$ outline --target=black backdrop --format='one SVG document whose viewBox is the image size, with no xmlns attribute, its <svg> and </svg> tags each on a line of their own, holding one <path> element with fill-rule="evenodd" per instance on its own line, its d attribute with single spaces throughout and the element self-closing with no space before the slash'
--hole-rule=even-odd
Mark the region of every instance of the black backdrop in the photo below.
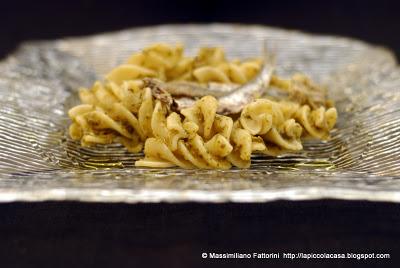
<svg viewBox="0 0 400 268">
<path fill-rule="evenodd" d="M 0 2 L 0 50 L 3 55 L 17 45 L 20 41 L 28 39 L 54 38 L 69 35 L 82 35 L 137 26 L 167 23 L 210 22 L 231 22 L 264 24 L 319 33 L 350 36 L 390 47 L 400 55 L 400 38 L 398 34 L 398 27 L 400 26 L 399 1 L 391 0 L 338 0 L 334 1 L 300 0 L 296 1 L 284 0 L 266 1 L 242 0 L 166 0 L 162 1 L 152 0 L 130 1 L 117 0 L 99 1 L 92 0 L 74 1 L 53 1 L 49 0 L 35 1 L 8 0 Z"/>
<path fill-rule="evenodd" d="M 273 264 L 269 261 L 202 260 L 201 252 L 318 252 L 391 253 L 391 260 L 367 261 L 344 261 L 348 266 L 359 265 L 386 266 L 398 264 L 400 249 L 400 204 L 323 200 L 319 201 L 295 202 L 282 201 L 264 204 L 139 204 L 135 205 L 115 204 L 86 204 L 70 202 L 14 203 L 0 205 L 0 267 L 95 267 L 145 267 L 145 263 L 163 267 L 171 264 L 176 267 L 190 267 L 205 264 L 226 264 L 239 267 L 255 264 Z M 211 22 L 232 22 L 264 24 L 325 34 L 333 34 L 353 37 L 389 47 L 400 56 L 400 39 L 398 29 L 400 25 L 399 6 L 396 1 L 339 0 L 333 1 L 298 1 L 278 0 L 274 1 L 226 0 L 184 1 L 180 0 L 158 1 L 151 0 L 133 1 L 110 0 L 106 1 L 8 1 L 0 1 L 0 57 L 4 56 L 15 48 L 21 41 L 33 39 L 50 39 L 64 36 L 83 35 L 138 26 L 166 23 Z M 301 266 L 308 267 L 312 264 L 339 267 L 340 263 L 332 260 L 280 260 L 274 264 L 280 266 Z"/>
</svg>

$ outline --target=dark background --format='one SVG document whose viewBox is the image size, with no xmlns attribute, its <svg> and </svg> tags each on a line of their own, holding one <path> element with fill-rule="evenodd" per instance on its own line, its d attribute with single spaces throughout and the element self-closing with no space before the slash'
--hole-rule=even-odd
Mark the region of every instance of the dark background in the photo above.
<svg viewBox="0 0 400 268">
<path fill-rule="evenodd" d="M 0 267 L 145 267 L 145 263 L 160 267 L 192 267 L 204 264 L 227 264 L 231 266 L 243 267 L 252 264 L 274 264 L 267 260 L 261 262 L 233 260 L 201 260 L 201 252 L 318 252 L 391 253 L 391 260 L 359 261 L 340 262 L 352 266 L 357 264 L 363 267 L 367 265 L 385 267 L 398 265 L 400 258 L 400 205 L 385 203 L 374 203 L 363 201 L 345 201 L 324 200 L 320 201 L 294 202 L 282 201 L 263 204 L 139 204 L 135 205 L 117 204 L 91 204 L 68 202 L 22 203 L 0 204 Z M 263 24 L 317 33 L 349 36 L 389 47 L 400 57 L 400 42 L 399 31 L 400 21 L 398 1 L 343 1 L 289 1 L 285 0 L 267 1 L 176 1 L 119 1 L 16 1 L 0 1 L 0 57 L 4 56 L 15 48 L 21 41 L 33 39 L 51 39 L 66 36 L 83 35 L 153 24 L 200 22 L 233 22 Z M 279 260 L 274 266 L 308 266 L 315 264 L 340 267 L 340 263 L 328 260 Z"/>
<path fill-rule="evenodd" d="M 118 204 L 93 204 L 68 202 L 22 203 L 4 204 L 0 206 L 0 267 L 183 267 L 197 267 L 213 264 L 218 266 L 225 265 L 232 267 L 263 266 L 272 267 L 353 267 L 398 267 L 400 247 L 399 241 L 400 235 L 400 206 L 387 203 L 350 202 L 346 201 L 322 200 L 318 201 L 293 202 L 281 201 L 263 204 L 140 204 L 136 205 Z M 391 253 L 391 259 L 361 260 L 352 259 L 340 260 L 325 259 L 319 260 L 297 260 L 283 259 L 281 253 Z M 281 254 L 280 260 L 201 259 L 202 252 L 234 253 L 273 252 Z"/>
<path fill-rule="evenodd" d="M 231 0 L 168 0 L 162 1 L 152 0 L 130 1 L 115 0 L 99 1 L 90 0 L 78 1 L 53 1 L 49 0 L 35 1 L 8 0 L 0 2 L 1 15 L 0 20 L 0 51 L 3 55 L 14 47 L 21 41 L 29 39 L 48 39 L 74 35 L 82 35 L 115 30 L 131 27 L 167 23 L 182 23 L 197 22 L 201 23 L 218 22 L 230 22 L 263 24 L 318 33 L 348 36 L 387 46 L 394 50 L 400 56 L 400 39 L 399 35 L 400 17 L 399 1 L 378 0 L 341 0 L 331 1 L 303 0 L 291 1 L 287 0 L 263 1 L 243 0 L 239 1 Z"/>
</svg>

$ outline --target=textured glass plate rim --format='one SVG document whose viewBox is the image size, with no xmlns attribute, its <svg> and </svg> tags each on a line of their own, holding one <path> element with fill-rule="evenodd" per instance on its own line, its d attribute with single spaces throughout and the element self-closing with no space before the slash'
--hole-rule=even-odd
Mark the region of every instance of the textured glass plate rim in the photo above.
<svg viewBox="0 0 400 268">
<path fill-rule="evenodd" d="M 177 190 L 169 189 L 165 190 L 147 189 L 136 190 L 130 189 L 109 189 L 93 188 L 87 189 L 79 187 L 71 187 L 67 188 L 55 187 L 43 189 L 30 188 L 27 184 L 22 187 L 16 186 L 15 188 L 0 188 L 0 202 L 29 201 L 67 201 L 100 202 L 148 203 L 159 202 L 264 202 L 279 200 L 291 200 L 295 201 L 304 200 L 326 199 L 359 200 L 400 202 L 400 192 L 395 189 L 376 190 L 376 189 L 369 190 L 365 188 L 350 188 L 334 186 L 323 187 L 307 186 L 299 187 L 299 186 L 268 190 L 269 189 L 231 190 Z M 347 40 L 352 42 L 365 43 L 362 41 L 345 37 L 322 35 L 312 35 L 298 31 L 267 27 L 260 25 L 246 25 L 234 24 L 233 26 L 243 27 L 272 29 L 290 33 L 300 33 L 303 35 L 321 37 L 331 37 L 337 39 Z M 394 62 L 397 62 L 391 51 L 385 48 L 379 47 L 383 53 L 390 54 Z M 135 30 L 145 30 L 153 28 L 153 26 L 147 26 L 149 27 L 135 28 Z M 210 26 L 218 26 L 218 24 L 210 24 Z M 163 25 L 158 27 L 166 27 L 169 25 Z M 360 180 L 366 176 L 359 176 Z M 385 179 L 384 175 L 378 178 Z"/>
<path fill-rule="evenodd" d="M 256 203 L 277 201 L 281 200 L 290 201 L 301 201 L 325 199 L 350 200 L 362 200 L 378 202 L 400 202 L 400 192 L 383 190 L 383 191 L 355 189 L 349 189 L 337 187 L 310 187 L 288 187 L 281 190 L 237 190 L 222 191 L 188 190 L 143 190 L 135 191 L 123 189 L 106 190 L 102 189 L 56 188 L 41 190 L 35 189 L 31 190 L 27 189 L 21 190 L 0 189 L 0 202 L 4 203 L 9 202 L 18 202 L 69 201 L 111 203 L 153 203 L 166 202 L 170 203 L 185 202 L 201 202 L 224 203 L 228 202 L 241 203 Z"/>
</svg>

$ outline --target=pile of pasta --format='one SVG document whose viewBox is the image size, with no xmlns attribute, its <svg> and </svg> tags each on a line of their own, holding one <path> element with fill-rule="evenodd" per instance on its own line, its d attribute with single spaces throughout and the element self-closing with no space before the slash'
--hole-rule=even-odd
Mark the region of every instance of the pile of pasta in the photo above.
<svg viewBox="0 0 400 268">
<path fill-rule="evenodd" d="M 314 106 L 306 101 L 295 101 L 291 98 L 280 100 L 260 98 L 246 105 L 239 115 L 229 116 L 218 114 L 218 100 L 212 96 L 205 96 L 197 100 L 193 106 L 179 111 L 174 110 L 174 100 L 170 94 L 157 87 L 147 87 L 141 79 L 149 76 L 165 80 L 184 79 L 192 81 L 205 82 L 201 77 L 202 68 L 213 68 L 217 71 L 225 74 L 227 81 L 243 84 L 255 75 L 252 71 L 260 69 L 260 62 L 226 62 L 223 54 L 214 49 L 202 49 L 195 59 L 182 57 L 182 48 L 178 46 L 155 45 L 131 57 L 127 64 L 120 66 L 107 75 L 105 82 L 96 81 L 91 89 L 81 88 L 79 94 L 82 103 L 70 109 L 68 113 L 73 122 L 68 129 L 72 139 L 80 141 L 82 146 L 91 146 L 101 144 L 121 143 L 131 152 L 136 153 L 144 151 L 144 158 L 135 162 L 135 166 L 163 168 L 177 166 L 183 168 L 228 169 L 234 166 L 241 168 L 250 168 L 252 154 L 259 153 L 274 156 L 303 149 L 302 138 L 309 137 L 324 140 L 329 139 L 329 134 L 337 119 L 336 109 L 328 104 Z M 225 66 L 229 68 L 242 68 L 240 72 L 246 74 L 243 81 L 232 80 L 231 71 L 224 71 Z M 292 85 L 291 80 L 276 80 L 275 85 L 288 88 Z M 310 84 L 309 80 L 303 79 L 303 86 Z M 176 61 L 166 61 L 165 57 L 170 57 Z"/>
<path fill-rule="evenodd" d="M 204 84 L 211 82 L 223 83 L 244 84 L 253 78 L 259 72 L 262 62 L 260 59 L 250 59 L 243 62 L 237 59 L 232 61 L 227 61 L 225 54 L 223 49 L 218 47 L 205 47 L 200 49 L 196 57 L 187 57 L 183 55 L 183 44 L 178 44 L 174 46 L 166 44 L 158 43 L 145 48 L 140 52 L 132 55 L 125 64 L 118 66 L 107 75 L 106 79 L 120 85 L 123 81 L 130 80 L 139 79 L 147 77 L 155 77 L 163 81 L 189 81 Z"/>
</svg>

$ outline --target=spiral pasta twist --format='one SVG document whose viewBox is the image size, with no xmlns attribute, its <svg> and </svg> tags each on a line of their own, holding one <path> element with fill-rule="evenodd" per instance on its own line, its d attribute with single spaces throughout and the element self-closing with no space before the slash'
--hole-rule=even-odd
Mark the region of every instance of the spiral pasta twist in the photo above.
<svg viewBox="0 0 400 268">
<path fill-rule="evenodd" d="M 145 158 L 136 162 L 136 166 L 149 166 L 153 167 L 158 166 L 160 162 L 168 162 L 172 165 L 179 166 L 185 168 L 219 168 L 226 169 L 231 167 L 230 163 L 223 158 L 232 151 L 232 147 L 229 142 L 233 123 L 232 118 L 216 114 L 217 102 L 215 98 L 210 96 L 206 96 L 201 99 L 192 107 L 181 111 L 184 118 L 183 120 L 177 113 L 173 112 L 168 115 L 165 105 L 158 101 L 155 107 L 152 117 L 152 129 L 154 137 L 146 140 L 144 152 L 145 152 Z"/>
<path fill-rule="evenodd" d="M 245 107 L 242 112 L 239 120 L 242 127 L 247 130 L 250 134 L 261 136 L 263 140 L 271 145 L 270 147 L 278 147 L 284 150 L 297 151 L 302 149 L 302 144 L 300 139 L 302 132 L 302 128 L 300 124 L 295 121 L 291 114 L 289 114 L 285 111 L 286 105 L 282 103 L 278 103 L 267 99 L 258 99 Z M 267 150 L 263 153 L 275 155 L 276 154 L 275 150 Z"/>
<path fill-rule="evenodd" d="M 68 113 L 73 122 L 69 129 L 70 137 L 76 140 L 81 140 L 82 146 L 89 146 L 95 144 L 108 144 L 114 142 L 119 142 L 125 145 L 130 152 L 138 152 L 142 150 L 144 140 L 151 135 L 151 131 L 149 131 L 148 120 L 149 111 L 152 111 L 153 99 L 150 88 L 140 89 L 141 81 L 125 81 L 120 87 L 112 82 L 105 85 L 97 81 L 91 89 L 81 88 L 79 94 L 83 104 L 73 107 Z"/>
<path fill-rule="evenodd" d="M 330 131 L 336 123 L 337 119 L 337 112 L 336 108 L 332 107 L 327 109 L 324 107 L 320 107 L 316 109 L 312 110 L 308 105 L 304 105 L 297 111 L 295 117 L 300 123 L 309 137 L 325 140 L 329 139 L 330 135 Z"/>
<path fill-rule="evenodd" d="M 273 75 L 271 79 L 271 85 L 285 91 L 288 95 L 289 100 L 298 103 L 302 105 L 307 105 L 314 109 L 318 108 L 322 106 L 333 106 L 332 101 L 327 99 L 327 90 L 326 88 L 315 83 L 308 77 L 306 75 L 297 73 L 293 75 L 290 79 L 283 79 L 277 76 L 278 75 Z"/>
</svg>

